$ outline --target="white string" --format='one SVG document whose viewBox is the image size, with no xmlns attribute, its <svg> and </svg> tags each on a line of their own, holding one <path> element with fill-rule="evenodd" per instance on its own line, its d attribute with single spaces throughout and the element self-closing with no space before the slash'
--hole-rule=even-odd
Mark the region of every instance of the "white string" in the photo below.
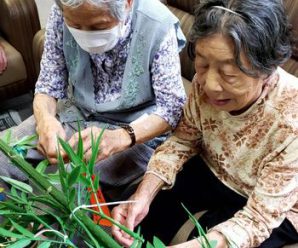
<svg viewBox="0 0 298 248">
<path fill-rule="evenodd" d="M 56 230 L 46 229 L 44 229 L 34 235 L 34 237 L 37 237 L 41 235 L 46 232 L 52 232 L 58 234 L 59 236 L 63 236 L 64 242 L 65 244 L 68 238 L 68 236 L 63 234 L 63 233 L 60 232 Z"/>
<path fill-rule="evenodd" d="M 136 203 L 139 202 L 134 200 L 131 200 L 127 201 L 120 201 L 105 203 L 101 203 L 97 205 L 97 204 L 88 205 L 84 205 L 84 204 L 73 209 L 73 210 L 70 215 L 70 218 L 72 218 L 72 217 L 75 213 L 77 211 L 81 209 L 85 209 L 97 207 L 113 205 L 126 204 L 132 203 Z"/>
</svg>

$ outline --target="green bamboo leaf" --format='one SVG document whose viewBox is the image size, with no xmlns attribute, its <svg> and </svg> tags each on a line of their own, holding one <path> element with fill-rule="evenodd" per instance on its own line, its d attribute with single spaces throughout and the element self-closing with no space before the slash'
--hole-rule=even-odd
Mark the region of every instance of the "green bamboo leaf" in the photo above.
<svg viewBox="0 0 298 248">
<path fill-rule="evenodd" d="M 84 242 L 87 246 L 89 248 L 94 248 L 94 246 L 85 241 Z"/>
<path fill-rule="evenodd" d="M 12 146 L 19 145 L 17 146 L 31 145 L 29 146 L 34 145 L 31 143 L 37 140 L 37 135 L 28 135 L 30 136 L 25 136 L 12 144 L 10 145 Z"/>
<path fill-rule="evenodd" d="M 0 228 L 0 235 L 4 237 L 8 237 L 12 238 L 21 239 L 23 238 L 23 235 L 17 234 L 7 230 L 1 227 Z"/>
<path fill-rule="evenodd" d="M 30 238 L 34 238 L 34 234 L 29 231 L 25 228 L 20 225 L 12 220 L 13 219 L 9 219 L 12 224 L 16 230 L 25 236 Z"/>
<path fill-rule="evenodd" d="M 91 186 L 90 185 L 90 181 L 85 177 L 87 176 L 85 176 L 81 174 L 80 173 L 79 180 L 80 182 L 87 187 Z"/>
<path fill-rule="evenodd" d="M 97 191 L 99 187 L 100 183 L 99 182 L 99 176 L 97 175 L 95 175 L 94 186 L 95 190 Z"/>
<path fill-rule="evenodd" d="M 83 142 L 81 134 L 81 129 L 79 121 L 77 122 L 78 124 L 78 131 L 79 137 L 78 141 L 77 154 L 80 159 L 83 160 L 84 151 L 83 148 Z"/>
<path fill-rule="evenodd" d="M 68 156 L 68 157 L 73 163 L 77 165 L 81 165 L 83 163 L 82 160 L 83 159 L 80 159 L 78 155 L 74 152 L 70 145 L 62 139 L 60 138 L 58 138 L 59 142 L 64 150 Z"/>
<path fill-rule="evenodd" d="M 81 166 L 77 166 L 77 167 L 73 169 L 69 175 L 68 180 L 68 187 L 72 187 L 74 184 L 78 182 L 78 179 L 80 174 Z"/>
<path fill-rule="evenodd" d="M 204 231 L 202 227 L 199 223 L 198 221 L 190 212 L 184 205 L 184 204 L 181 203 L 182 206 L 188 214 L 190 219 L 193 223 L 197 229 L 199 233 L 199 237 L 203 238 L 202 239 L 201 243 L 202 247 L 203 248 L 212 248 L 209 240 L 207 236 L 206 237 L 206 232 Z"/>
<path fill-rule="evenodd" d="M 19 196 L 15 187 L 12 186 L 10 191 L 11 195 L 18 198 Z"/>
<path fill-rule="evenodd" d="M 17 203 L 21 204 L 22 205 L 26 204 L 26 202 L 22 201 L 24 200 L 19 197 L 15 197 L 8 193 L 6 195 L 9 200 L 10 198 L 11 202 L 12 200 L 14 204 Z"/>
<path fill-rule="evenodd" d="M 2 140 L 8 144 L 9 144 L 11 140 L 12 130 L 10 129 L 8 129 L 5 133 L 3 137 L 2 136 Z"/>
<path fill-rule="evenodd" d="M 148 241 L 146 244 L 146 248 L 154 248 L 154 246 Z"/>
<path fill-rule="evenodd" d="M 20 240 L 11 245 L 7 246 L 7 248 L 23 248 L 29 245 L 32 241 L 29 239 L 20 239 Z"/>
<path fill-rule="evenodd" d="M 42 242 L 39 246 L 38 244 L 38 248 L 49 248 L 51 246 L 51 242 L 45 241 L 47 242 Z"/>
<path fill-rule="evenodd" d="M 142 242 L 140 240 L 134 239 L 134 241 L 132 245 L 131 244 L 130 248 L 141 248 L 142 244 Z"/>
<path fill-rule="evenodd" d="M 154 236 L 153 239 L 153 243 L 155 248 L 166 248 L 165 244 L 158 238 Z"/>
<path fill-rule="evenodd" d="M 95 144 L 94 141 L 93 133 L 91 131 L 92 141 L 92 153 L 91 158 L 88 163 L 89 172 L 91 175 L 94 174 L 94 168 L 96 160 L 98 156 L 99 150 L 99 145 L 102 138 L 104 132 L 106 128 L 106 126 L 104 126 L 101 131 L 98 137 L 97 138 Z"/>
<path fill-rule="evenodd" d="M 38 172 L 43 174 L 45 171 L 45 170 L 49 164 L 49 162 L 46 158 L 45 160 L 43 160 L 37 165 L 36 170 L 37 172 L 38 170 Z"/>
<path fill-rule="evenodd" d="M 67 174 L 64 166 L 65 166 L 63 159 L 61 155 L 59 147 L 58 148 L 58 164 L 59 176 L 62 189 L 63 192 L 67 192 L 66 180 Z"/>
<path fill-rule="evenodd" d="M 6 182 L 10 184 L 16 188 L 16 189 L 27 192 L 28 193 L 32 193 L 33 191 L 31 186 L 27 184 L 10 178 L 2 176 L 0 176 L 1 179 Z"/>
<path fill-rule="evenodd" d="M 49 195 L 39 195 L 36 197 L 29 197 L 28 200 L 32 202 L 39 202 L 48 206 L 52 208 L 58 210 L 62 210 L 60 209 L 64 207 L 54 199 L 50 197 L 47 196 Z"/>
<path fill-rule="evenodd" d="M 51 183 L 56 184 L 54 183 L 59 183 L 60 181 L 60 177 L 59 173 L 50 173 L 52 174 L 47 174 L 47 178 L 49 179 Z"/>
<path fill-rule="evenodd" d="M 25 192 L 21 192 L 21 199 L 25 202 L 27 202 L 27 194 Z"/>
<path fill-rule="evenodd" d="M 13 213 L 9 210 L 0 210 L 0 216 L 5 215 L 6 215 Z"/>
<path fill-rule="evenodd" d="M 69 205 L 71 205 L 75 203 L 76 190 L 77 189 L 73 188 L 70 190 L 69 197 Z"/>
</svg>

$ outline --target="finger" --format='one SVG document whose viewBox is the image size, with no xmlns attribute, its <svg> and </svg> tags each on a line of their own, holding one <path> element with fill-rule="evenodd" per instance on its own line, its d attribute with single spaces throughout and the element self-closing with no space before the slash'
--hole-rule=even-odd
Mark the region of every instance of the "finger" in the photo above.
<svg viewBox="0 0 298 248">
<path fill-rule="evenodd" d="M 46 157 L 46 153 L 43 148 L 39 143 L 37 146 L 37 150 L 43 155 Z"/>
<path fill-rule="evenodd" d="M 125 224 L 127 228 L 133 231 L 134 227 L 135 227 L 135 223 L 136 215 L 134 210 L 133 208 L 130 212 L 129 210 L 129 213 L 126 219 L 126 223 Z"/>
<path fill-rule="evenodd" d="M 86 162 L 90 161 L 92 154 L 92 149 L 89 149 L 88 151 L 84 153 L 84 159 Z"/>
<path fill-rule="evenodd" d="M 78 142 L 78 133 L 75 133 L 75 135 L 74 133 L 68 141 L 69 144 L 72 148 L 75 147 Z"/>
<path fill-rule="evenodd" d="M 127 216 L 129 216 L 130 215 L 128 205 L 126 204 L 124 205 L 120 205 L 116 207 L 112 210 L 112 218 L 122 224 L 126 226 L 126 222 Z M 112 233 L 115 238 L 118 242 L 126 247 L 130 247 L 132 244 L 134 240 L 131 236 L 128 235 L 118 227 L 114 225 L 112 227 Z"/>
<path fill-rule="evenodd" d="M 134 239 L 131 237 L 127 238 L 122 235 L 123 236 L 121 236 L 118 238 L 117 239 L 119 243 L 125 247 L 131 247 L 132 243 L 133 245 Z M 123 231 L 120 232 L 124 233 Z"/>
<path fill-rule="evenodd" d="M 53 165 L 57 165 L 58 164 L 58 160 L 55 158 L 48 158 L 50 157 L 47 158 L 50 164 Z"/>
</svg>

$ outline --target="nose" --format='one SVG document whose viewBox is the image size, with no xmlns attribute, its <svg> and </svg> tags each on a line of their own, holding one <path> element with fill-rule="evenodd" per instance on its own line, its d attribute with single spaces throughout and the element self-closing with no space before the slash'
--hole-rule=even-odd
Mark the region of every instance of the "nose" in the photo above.
<svg viewBox="0 0 298 248">
<path fill-rule="evenodd" d="M 210 69 L 206 72 L 205 77 L 205 81 L 204 85 L 205 91 L 214 92 L 220 92 L 224 90 L 219 82 L 219 76 L 218 72 L 215 71 L 211 69 Z"/>
</svg>

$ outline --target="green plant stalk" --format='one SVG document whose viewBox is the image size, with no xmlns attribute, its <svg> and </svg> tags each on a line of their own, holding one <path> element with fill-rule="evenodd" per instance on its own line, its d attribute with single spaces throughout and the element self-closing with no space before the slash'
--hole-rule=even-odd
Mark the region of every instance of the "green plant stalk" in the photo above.
<svg viewBox="0 0 298 248">
<path fill-rule="evenodd" d="M 132 231 L 126 227 L 122 225 L 118 222 L 116 221 L 112 218 L 106 215 L 102 212 L 100 212 L 90 209 L 85 209 L 85 210 L 93 213 L 98 215 L 102 218 L 108 220 L 114 224 L 114 225 L 118 227 L 122 230 L 124 231 L 132 237 L 142 242 L 144 242 L 144 239 L 138 234 Z"/>
<path fill-rule="evenodd" d="M 31 165 L 20 156 L 10 147 L 2 140 L 0 138 L 0 150 L 2 150 L 5 155 L 9 157 L 12 162 L 20 169 L 26 173 L 34 182 L 49 193 L 52 197 L 63 205 L 67 210 L 68 206 L 67 201 L 63 194 L 44 177 L 37 172 Z M 80 210 L 76 214 L 77 218 L 85 225 L 92 234 L 98 240 L 106 247 L 117 248 L 121 248 L 121 246 L 110 236 L 99 226 L 94 223 L 91 219 L 86 217 Z"/>
</svg>

